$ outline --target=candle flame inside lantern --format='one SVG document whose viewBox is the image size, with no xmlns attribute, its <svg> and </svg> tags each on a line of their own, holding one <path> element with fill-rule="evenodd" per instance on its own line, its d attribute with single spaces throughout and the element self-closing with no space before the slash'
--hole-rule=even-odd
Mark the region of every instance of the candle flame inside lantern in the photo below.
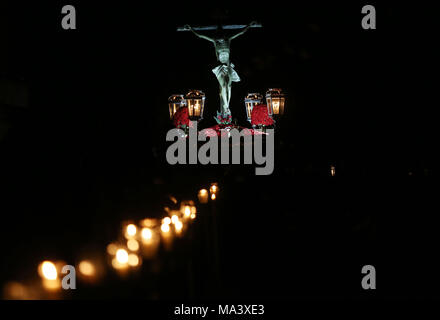
<svg viewBox="0 0 440 320">
<path fill-rule="evenodd" d="M 266 98 L 269 116 L 279 116 L 284 114 L 285 99 L 285 95 L 282 91 L 281 89 L 272 89 L 274 88 L 270 89 L 266 92 Z"/>
<path fill-rule="evenodd" d="M 202 119 L 203 115 L 203 111 L 205 100 L 205 95 L 202 91 L 198 90 L 191 90 L 185 97 L 186 104 L 188 108 L 188 115 L 190 120 L 193 120 L 198 121 Z"/>
</svg>

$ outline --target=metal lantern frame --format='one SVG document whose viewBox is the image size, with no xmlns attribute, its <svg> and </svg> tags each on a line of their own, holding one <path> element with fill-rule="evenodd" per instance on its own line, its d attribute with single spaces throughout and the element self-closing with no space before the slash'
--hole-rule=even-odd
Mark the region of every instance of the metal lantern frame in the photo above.
<svg viewBox="0 0 440 320">
<path fill-rule="evenodd" d="M 186 106 L 186 102 L 183 94 L 174 94 L 168 98 L 168 103 L 170 115 L 170 119 L 172 120 L 174 116 L 178 109 L 184 106 Z"/>
<path fill-rule="evenodd" d="M 259 93 L 250 93 L 244 98 L 246 111 L 247 119 L 250 123 L 251 121 L 251 116 L 254 106 L 261 104 L 263 101 L 263 95 L 262 95 Z"/>
<path fill-rule="evenodd" d="M 186 104 L 188 108 L 188 116 L 190 120 L 194 121 L 198 121 L 202 119 L 203 119 L 203 115 L 205 102 L 206 98 L 204 93 L 200 90 L 190 90 L 185 96 Z"/>
<path fill-rule="evenodd" d="M 273 117 L 274 116 L 279 116 L 284 114 L 285 102 L 285 95 L 282 91 L 282 89 L 272 88 L 266 92 L 266 102 L 269 116 Z"/>
</svg>

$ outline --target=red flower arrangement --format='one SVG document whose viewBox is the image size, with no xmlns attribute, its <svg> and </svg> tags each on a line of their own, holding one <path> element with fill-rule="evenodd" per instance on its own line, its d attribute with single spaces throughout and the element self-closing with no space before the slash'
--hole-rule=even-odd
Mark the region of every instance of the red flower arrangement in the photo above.
<svg viewBox="0 0 440 320">
<path fill-rule="evenodd" d="M 180 107 L 175 113 L 173 117 L 173 123 L 176 128 L 179 128 L 184 129 L 188 128 L 189 124 L 188 108 L 186 107 Z"/>
<path fill-rule="evenodd" d="M 269 126 L 274 124 L 274 123 L 273 119 L 269 116 L 267 109 L 267 105 L 263 104 L 259 105 L 254 106 L 251 115 L 251 123 L 252 125 L 256 125 Z"/>
<path fill-rule="evenodd" d="M 218 113 L 216 119 L 217 123 L 220 124 L 224 125 L 231 124 L 232 122 L 232 118 L 231 114 L 230 114 L 223 116 L 222 114 Z"/>
</svg>

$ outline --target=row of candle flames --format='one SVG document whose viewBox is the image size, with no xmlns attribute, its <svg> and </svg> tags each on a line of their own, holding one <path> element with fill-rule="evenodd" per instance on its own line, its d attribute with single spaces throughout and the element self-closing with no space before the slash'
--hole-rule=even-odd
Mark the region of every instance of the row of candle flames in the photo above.
<svg viewBox="0 0 440 320">
<path fill-rule="evenodd" d="M 161 243 L 165 250 L 171 250 L 174 238 L 182 237 L 191 222 L 196 219 L 197 211 L 194 201 L 190 200 L 180 202 L 180 210 L 171 210 L 167 207 L 165 208 L 166 216 L 161 219 L 153 218 L 145 218 L 138 224 L 127 222 L 123 223 L 123 241 L 113 242 L 107 246 L 108 262 L 118 274 L 125 275 L 132 270 L 139 269 L 143 259 L 155 259 Z M 27 299 L 58 298 L 61 290 L 61 279 L 64 275 L 60 275 L 62 268 L 67 264 L 63 261 L 55 261 L 43 260 L 38 267 L 38 273 L 41 279 L 40 285 L 26 285 L 19 282 L 9 282 L 4 286 L 3 295 L 5 299 Z M 79 280 L 89 284 L 96 284 L 105 274 L 105 266 L 96 259 L 89 258 L 81 261 L 74 267 Z M 201 189 L 198 193 L 199 203 L 204 204 L 208 203 L 209 199 L 216 200 L 219 188 L 217 183 L 212 183 L 209 190 Z M 172 195 L 170 199 L 177 205 L 178 201 Z"/>
</svg>

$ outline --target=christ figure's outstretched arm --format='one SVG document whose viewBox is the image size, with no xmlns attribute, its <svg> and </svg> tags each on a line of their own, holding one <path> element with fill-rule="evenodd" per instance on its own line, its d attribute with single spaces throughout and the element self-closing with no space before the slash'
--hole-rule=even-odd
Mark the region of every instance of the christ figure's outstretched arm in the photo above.
<svg viewBox="0 0 440 320">
<path fill-rule="evenodd" d="M 246 27 L 242 30 L 236 34 L 230 37 L 229 36 L 229 40 L 232 40 L 242 35 L 247 31 L 248 31 L 248 29 L 254 25 L 258 24 L 254 21 L 252 22 Z"/>
<path fill-rule="evenodd" d="M 196 32 L 190 25 L 185 25 L 185 28 L 191 31 L 198 37 L 209 41 L 215 43 L 215 40 L 209 37 Z"/>
</svg>

